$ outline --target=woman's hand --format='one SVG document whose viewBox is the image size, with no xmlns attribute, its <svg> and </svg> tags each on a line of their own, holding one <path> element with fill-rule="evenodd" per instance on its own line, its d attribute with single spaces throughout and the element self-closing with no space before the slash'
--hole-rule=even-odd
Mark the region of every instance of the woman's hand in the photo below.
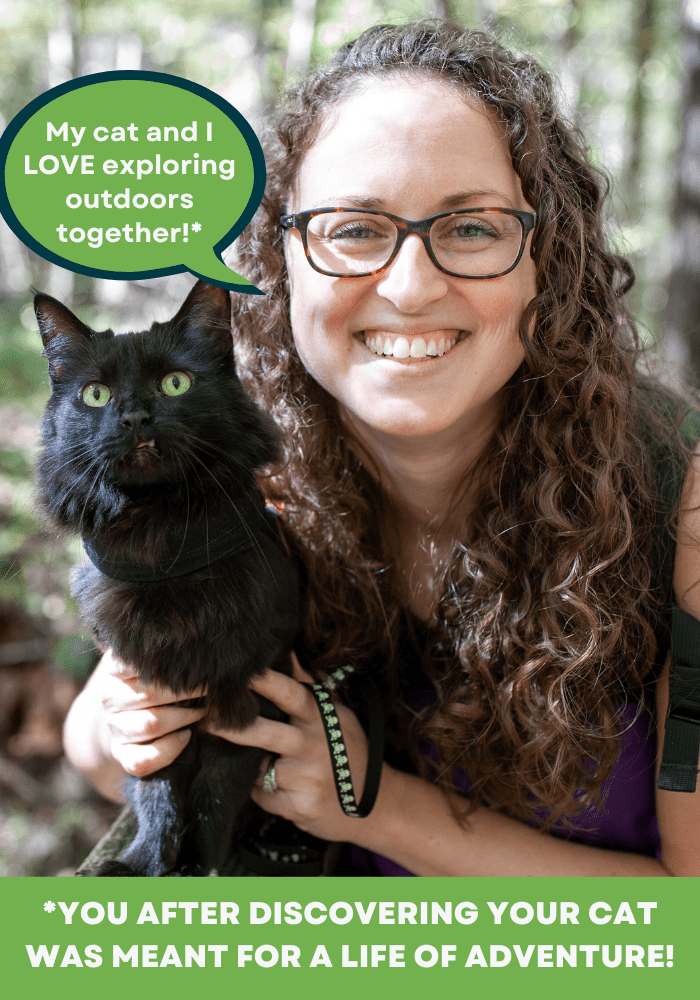
<svg viewBox="0 0 700 1000">
<path fill-rule="evenodd" d="M 267 812 L 281 816 L 291 821 L 301 830 L 327 840 L 336 841 L 351 839 L 359 820 L 346 817 L 338 802 L 328 746 L 317 704 L 310 691 L 299 682 L 310 679 L 293 656 L 294 678 L 271 670 L 251 683 L 251 689 L 272 701 L 290 717 L 287 724 L 258 717 L 246 730 L 211 730 L 218 735 L 240 745 L 261 747 L 278 756 L 274 761 L 277 790 L 273 793 L 263 792 L 262 779 L 269 762 L 265 766 L 252 793 L 253 800 Z M 338 704 L 336 709 L 348 753 L 350 770 L 356 797 L 359 801 L 363 791 L 367 761 L 367 740 L 358 719 L 351 710 Z"/>
<path fill-rule="evenodd" d="M 180 753 L 191 737 L 191 729 L 186 728 L 201 718 L 205 711 L 203 707 L 191 708 L 181 707 L 178 702 L 202 696 L 202 691 L 177 696 L 170 689 L 144 685 L 133 668 L 118 659 L 109 651 L 103 658 L 98 668 L 102 680 L 100 696 L 109 751 L 126 773 L 140 777 L 154 773 L 171 763 Z"/>
<path fill-rule="evenodd" d="M 285 817 L 302 830 L 330 841 L 347 841 L 380 854 L 419 876 L 548 875 L 656 876 L 669 874 L 652 858 L 599 848 L 555 838 L 489 809 L 480 809 L 471 815 L 467 826 L 460 826 L 449 800 L 437 786 L 415 775 L 398 771 L 384 763 L 377 802 L 368 819 L 346 818 L 338 802 L 325 735 L 314 696 L 298 681 L 307 679 L 295 659 L 293 679 L 270 670 L 250 686 L 290 715 L 287 724 L 259 718 L 245 730 L 216 730 L 217 734 L 238 744 L 261 747 L 278 756 L 274 763 L 278 790 L 270 794 L 262 791 L 262 772 L 252 797 L 267 812 Z M 350 710 L 338 704 L 337 711 L 346 745 L 356 797 L 361 798 L 367 763 L 367 739 L 356 717 Z M 463 804 L 455 793 L 454 803 L 460 810 Z"/>
<path fill-rule="evenodd" d="M 143 777 L 161 769 L 171 763 L 185 747 L 191 736 L 190 726 L 204 715 L 204 708 L 183 707 L 177 703 L 202 695 L 202 690 L 185 695 L 176 695 L 168 689 L 144 685 L 133 669 L 108 651 L 103 657 L 85 687 L 72 706 L 65 724 L 64 739 L 67 756 L 108 798 L 121 799 L 121 785 L 125 774 Z"/>
<path fill-rule="evenodd" d="M 307 679 L 296 662 L 294 679 L 270 670 L 251 686 L 290 715 L 288 723 L 259 718 L 244 731 L 216 731 L 221 736 L 241 745 L 259 746 L 276 755 L 275 770 L 278 790 L 270 795 L 262 790 L 262 773 L 252 797 L 265 811 L 283 816 L 305 831 L 331 841 L 345 840 L 374 851 L 423 876 L 517 875 L 650 876 L 671 873 L 651 858 L 599 848 L 542 835 L 540 831 L 484 808 L 473 813 L 466 828 L 458 825 L 447 798 L 431 783 L 384 765 L 378 800 L 368 819 L 346 818 L 338 802 L 326 739 L 315 699 L 298 679 Z M 143 686 L 130 668 L 107 653 L 69 712 L 65 732 L 66 753 L 73 764 L 86 774 L 103 794 L 119 802 L 125 773 L 147 775 L 167 765 L 179 754 L 189 740 L 188 726 L 203 715 L 203 709 L 182 708 L 172 691 Z M 362 796 L 367 762 L 367 739 L 354 713 L 340 704 L 337 709 L 348 754 L 356 797 Z"/>
</svg>

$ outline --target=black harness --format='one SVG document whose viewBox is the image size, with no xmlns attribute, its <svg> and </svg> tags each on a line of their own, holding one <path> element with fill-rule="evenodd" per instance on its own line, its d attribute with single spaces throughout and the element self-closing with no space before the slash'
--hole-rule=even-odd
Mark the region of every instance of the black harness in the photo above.
<svg viewBox="0 0 700 1000">
<path fill-rule="evenodd" d="M 116 580 L 135 583 L 159 582 L 179 577 L 211 565 L 221 559 L 241 554 L 254 546 L 256 534 L 262 530 L 279 543 L 280 539 L 270 523 L 262 496 L 258 494 L 253 499 L 241 501 L 215 518 L 202 518 L 189 522 L 184 535 L 173 535 L 156 566 L 145 565 L 142 561 L 115 558 L 110 553 L 110 547 L 100 540 L 83 537 L 83 546 L 88 557 L 95 567 L 106 576 Z"/>
</svg>

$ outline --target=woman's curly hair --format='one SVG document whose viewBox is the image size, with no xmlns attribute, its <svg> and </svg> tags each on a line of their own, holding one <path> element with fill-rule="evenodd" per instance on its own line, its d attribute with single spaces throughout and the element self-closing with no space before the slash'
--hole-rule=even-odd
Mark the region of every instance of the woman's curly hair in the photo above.
<svg viewBox="0 0 700 1000">
<path fill-rule="evenodd" d="M 595 797 L 617 758 L 622 705 L 630 694 L 638 702 L 657 655 L 653 611 L 662 599 L 655 544 L 657 492 L 651 440 L 678 441 L 667 417 L 681 412 L 676 402 L 638 376 L 639 340 L 621 298 L 634 281 L 629 263 L 607 248 L 601 219 L 608 183 L 590 163 L 581 135 L 557 112 L 551 78 L 532 58 L 516 58 L 490 36 L 449 22 L 421 22 L 400 26 L 375 26 L 341 48 L 328 65 L 287 92 L 267 147 L 268 185 L 260 210 L 237 244 L 237 267 L 267 295 L 234 297 L 233 316 L 239 366 L 248 387 L 283 430 L 283 457 L 263 484 L 268 496 L 284 504 L 284 520 L 308 579 L 305 646 L 312 667 L 321 674 L 349 660 L 381 674 L 412 745 L 427 737 L 436 748 L 437 764 L 417 763 L 447 790 L 458 767 L 474 782 L 470 802 L 494 804 L 521 818 L 545 817 L 545 825 L 572 816 Z M 532 247 L 539 292 L 525 310 L 519 329 L 526 360 L 508 384 L 503 420 L 479 462 L 479 475 L 442 577 L 430 651 L 423 666 L 437 693 L 429 706 L 410 710 L 403 697 L 399 637 L 407 625 L 405 584 L 397 573 L 390 543 L 391 502 L 382 488 L 379 475 L 345 432 L 336 402 L 306 373 L 292 342 L 283 239 L 279 226 L 302 161 L 334 106 L 368 83 L 392 74 L 430 76 L 485 106 L 503 129 L 525 198 L 538 212 Z M 683 447 L 677 442 L 678 464 L 684 462 Z"/>
</svg>

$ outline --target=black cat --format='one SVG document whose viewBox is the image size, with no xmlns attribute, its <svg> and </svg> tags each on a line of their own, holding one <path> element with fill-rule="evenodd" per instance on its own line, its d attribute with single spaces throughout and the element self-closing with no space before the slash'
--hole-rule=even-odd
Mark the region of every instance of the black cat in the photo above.
<svg viewBox="0 0 700 1000">
<path fill-rule="evenodd" d="M 207 719 L 221 726 L 247 726 L 259 713 L 262 705 L 247 685 L 269 666 L 290 673 L 289 655 L 299 618 L 297 578 L 256 486 L 255 472 L 274 457 L 277 436 L 272 422 L 244 392 L 234 370 L 229 292 L 199 281 L 175 317 L 144 332 L 125 335 L 92 331 L 55 299 L 40 293 L 34 303 L 53 388 L 43 421 L 43 448 L 37 463 L 39 507 L 55 528 L 82 535 L 89 560 L 74 570 L 73 592 L 96 642 L 136 668 L 144 682 L 164 685 L 179 694 L 206 687 Z M 125 788 L 138 820 L 138 835 L 117 861 L 104 863 L 97 875 L 205 875 L 222 864 L 231 847 L 236 822 L 260 768 L 265 751 L 241 747 L 201 731 L 194 731 L 189 745 L 173 764 L 146 779 L 127 778 Z M 279 710 L 265 701 L 264 713 L 280 719 Z"/>
</svg>

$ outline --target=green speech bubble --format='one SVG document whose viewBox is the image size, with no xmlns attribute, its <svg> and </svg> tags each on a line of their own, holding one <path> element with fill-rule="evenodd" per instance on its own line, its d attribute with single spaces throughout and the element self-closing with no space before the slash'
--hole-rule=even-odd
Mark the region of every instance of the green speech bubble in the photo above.
<svg viewBox="0 0 700 1000">
<path fill-rule="evenodd" d="M 188 271 L 207 282 L 241 292 L 264 294 L 222 262 L 221 253 L 242 232 L 260 203 L 265 185 L 264 157 L 256 135 L 241 114 L 223 98 L 190 81 L 155 72 L 119 71 L 97 74 L 62 84 L 29 103 L 9 124 L 0 140 L 0 158 L 4 163 L 4 190 L 0 190 L 0 211 L 17 236 L 40 256 L 71 270 L 88 275 L 117 279 L 149 278 Z"/>
</svg>

